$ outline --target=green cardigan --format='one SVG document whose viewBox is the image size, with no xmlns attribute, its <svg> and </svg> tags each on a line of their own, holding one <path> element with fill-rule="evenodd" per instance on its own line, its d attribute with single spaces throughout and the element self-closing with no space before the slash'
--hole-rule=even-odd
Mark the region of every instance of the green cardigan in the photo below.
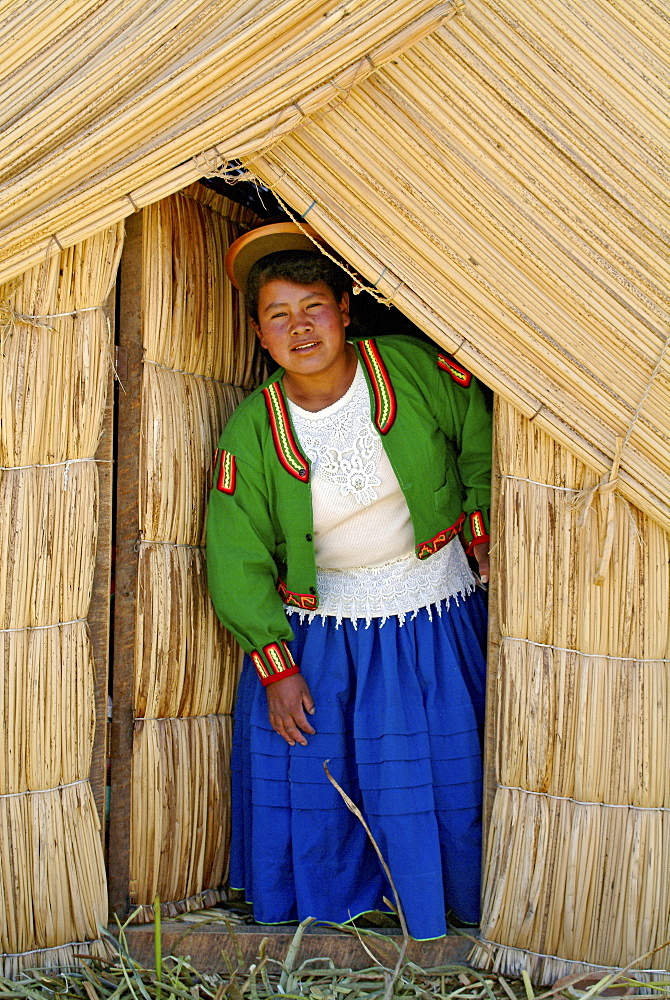
<svg viewBox="0 0 670 1000">
<path fill-rule="evenodd" d="M 299 671 L 286 645 L 294 636 L 282 603 L 310 611 L 318 609 L 317 577 L 314 550 L 309 461 L 300 450 L 281 385 L 282 368 L 237 407 L 224 429 L 214 463 L 214 481 L 209 504 L 207 531 L 207 561 L 210 592 L 217 615 L 252 659 L 264 685 Z M 491 463 L 491 417 L 479 386 L 469 372 L 437 348 L 410 337 L 392 335 L 354 342 L 368 382 L 372 417 L 408 505 L 414 531 L 416 556 L 425 560 L 462 531 L 469 547 L 488 539 Z"/>
</svg>

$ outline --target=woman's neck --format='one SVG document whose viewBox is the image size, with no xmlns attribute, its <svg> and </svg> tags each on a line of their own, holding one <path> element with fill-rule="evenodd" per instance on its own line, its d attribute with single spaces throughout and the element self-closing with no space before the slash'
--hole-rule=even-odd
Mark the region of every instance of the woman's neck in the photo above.
<svg viewBox="0 0 670 1000">
<path fill-rule="evenodd" d="M 341 398 L 351 386 L 356 372 L 358 360 L 354 347 L 346 343 L 344 352 L 332 368 L 314 375 L 304 376 L 289 372 L 285 372 L 282 378 L 283 388 L 289 399 L 303 409 L 312 412 L 316 412 L 331 405 Z"/>
</svg>

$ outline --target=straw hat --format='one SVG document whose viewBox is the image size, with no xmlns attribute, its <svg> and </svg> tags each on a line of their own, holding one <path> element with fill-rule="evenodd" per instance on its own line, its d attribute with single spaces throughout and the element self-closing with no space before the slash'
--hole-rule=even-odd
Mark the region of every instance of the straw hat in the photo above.
<svg viewBox="0 0 670 1000">
<path fill-rule="evenodd" d="M 225 268 L 230 279 L 238 289 L 245 291 L 249 273 L 254 264 L 263 257 L 276 252 L 288 250 L 305 250 L 316 252 L 315 246 L 310 237 L 325 246 L 325 241 L 308 225 L 299 226 L 291 221 L 266 225 L 252 230 L 239 237 L 229 248 L 225 257 Z"/>
</svg>

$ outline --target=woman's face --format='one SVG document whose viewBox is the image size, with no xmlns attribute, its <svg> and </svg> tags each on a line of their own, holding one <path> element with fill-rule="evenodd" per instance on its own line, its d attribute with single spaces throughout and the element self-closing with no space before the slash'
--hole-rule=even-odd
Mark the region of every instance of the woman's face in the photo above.
<svg viewBox="0 0 670 1000">
<path fill-rule="evenodd" d="M 349 323 L 349 298 L 346 292 L 339 304 L 330 288 L 322 281 L 309 285 L 297 284 L 285 279 L 272 279 L 261 287 L 258 306 L 259 322 L 253 324 L 262 346 L 269 352 L 273 359 L 289 373 L 301 376 L 322 375 L 345 361 L 345 330 Z"/>
</svg>

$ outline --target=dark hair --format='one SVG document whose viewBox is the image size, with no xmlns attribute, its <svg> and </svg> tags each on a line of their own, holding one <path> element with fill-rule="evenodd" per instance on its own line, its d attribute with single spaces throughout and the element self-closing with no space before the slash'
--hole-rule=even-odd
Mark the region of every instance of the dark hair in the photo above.
<svg viewBox="0 0 670 1000">
<path fill-rule="evenodd" d="M 256 262 L 251 269 L 247 280 L 246 297 L 247 310 L 252 319 L 258 324 L 258 308 L 260 292 L 263 286 L 268 282 L 275 279 L 283 279 L 297 284 L 311 285 L 321 281 L 329 287 L 339 304 L 344 293 L 351 290 L 351 282 L 348 274 L 335 263 L 321 253 L 304 250 L 284 250 L 267 255 Z"/>
</svg>

